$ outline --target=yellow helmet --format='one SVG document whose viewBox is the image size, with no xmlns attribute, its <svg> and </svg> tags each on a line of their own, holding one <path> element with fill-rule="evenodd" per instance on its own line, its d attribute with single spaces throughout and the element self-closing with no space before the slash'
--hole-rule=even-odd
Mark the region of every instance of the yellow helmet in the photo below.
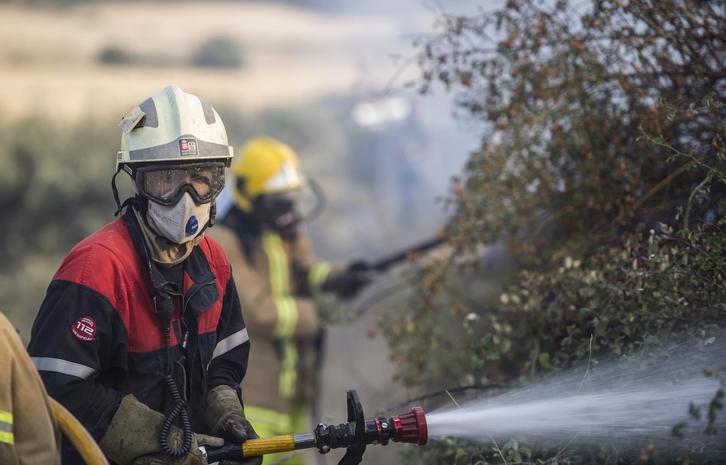
<svg viewBox="0 0 726 465">
<path fill-rule="evenodd" d="M 300 188 L 303 184 L 303 178 L 300 172 L 300 164 L 298 156 L 291 147 L 277 140 L 267 137 L 257 137 L 250 140 L 242 149 L 232 166 L 233 174 L 235 178 L 234 199 L 236 206 L 246 212 L 251 211 L 253 200 L 260 195 L 270 193 L 286 192 Z"/>
</svg>

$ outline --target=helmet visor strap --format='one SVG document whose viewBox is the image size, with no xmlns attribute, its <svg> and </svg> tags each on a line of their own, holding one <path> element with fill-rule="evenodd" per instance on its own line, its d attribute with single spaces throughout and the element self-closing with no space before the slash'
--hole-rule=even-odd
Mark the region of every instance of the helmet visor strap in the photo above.
<svg viewBox="0 0 726 465">
<path fill-rule="evenodd" d="M 142 167 L 137 169 L 136 178 L 136 183 L 139 193 L 145 197 L 162 205 L 175 205 L 185 192 L 189 192 L 195 202 L 201 204 L 213 201 L 224 187 L 224 164 L 217 162 L 207 163 L 166 166 L 162 165 Z"/>
</svg>

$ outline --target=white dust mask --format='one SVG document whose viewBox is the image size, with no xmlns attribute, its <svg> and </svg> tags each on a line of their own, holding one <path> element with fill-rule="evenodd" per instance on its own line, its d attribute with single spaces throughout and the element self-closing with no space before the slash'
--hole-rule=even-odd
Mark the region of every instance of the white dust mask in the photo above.
<svg viewBox="0 0 726 465">
<path fill-rule="evenodd" d="M 174 206 L 164 206 L 151 201 L 148 202 L 148 215 L 156 227 L 158 233 L 175 243 L 182 244 L 192 240 L 207 224 L 210 218 L 211 207 L 212 203 L 210 202 L 199 205 L 196 204 L 189 193 L 185 192 L 179 201 Z"/>
</svg>

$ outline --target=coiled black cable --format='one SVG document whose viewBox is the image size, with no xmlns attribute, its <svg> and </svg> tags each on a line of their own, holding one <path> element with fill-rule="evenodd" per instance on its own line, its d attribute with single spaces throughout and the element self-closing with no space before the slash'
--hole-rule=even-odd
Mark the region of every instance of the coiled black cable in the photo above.
<svg viewBox="0 0 726 465">
<path fill-rule="evenodd" d="M 185 455 L 191 450 L 192 442 L 192 428 L 185 402 L 181 395 L 177 385 L 171 374 L 165 376 L 165 380 L 169 391 L 174 402 L 174 406 L 166 415 L 162 423 L 160 430 L 159 443 L 161 448 L 164 453 L 173 458 L 179 458 Z M 182 438 L 182 443 L 180 447 L 173 447 L 169 442 L 169 434 L 174 422 L 177 418 L 181 419 Z"/>
<path fill-rule="evenodd" d="M 170 322 L 173 311 L 173 305 L 170 297 L 166 296 L 166 298 L 157 298 L 156 305 L 157 314 L 162 321 L 164 326 L 164 341 L 167 358 L 166 363 L 166 374 L 164 378 L 169 392 L 174 403 L 173 407 L 165 416 L 160 428 L 159 443 L 161 450 L 170 457 L 176 459 L 188 454 L 191 449 L 193 438 L 193 433 L 185 399 L 182 396 L 175 380 L 171 372 L 170 335 Z M 174 447 L 169 442 L 169 434 L 177 418 L 181 420 L 182 439 L 182 443 L 180 447 Z"/>
</svg>

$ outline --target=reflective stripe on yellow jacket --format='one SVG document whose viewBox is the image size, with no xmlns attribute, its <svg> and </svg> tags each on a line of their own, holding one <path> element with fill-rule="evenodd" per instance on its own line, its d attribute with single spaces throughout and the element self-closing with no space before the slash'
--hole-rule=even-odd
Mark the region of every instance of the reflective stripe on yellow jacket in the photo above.
<svg viewBox="0 0 726 465">
<path fill-rule="evenodd" d="M 13 415 L 10 411 L 0 410 L 0 443 L 3 443 L 12 445 L 14 444 L 13 423 Z"/>
<path fill-rule="evenodd" d="M 16 331 L 4 315 L 0 312 L 0 465 L 51 464 L 60 464 L 59 445 L 59 437 L 42 382 Z"/>
</svg>

